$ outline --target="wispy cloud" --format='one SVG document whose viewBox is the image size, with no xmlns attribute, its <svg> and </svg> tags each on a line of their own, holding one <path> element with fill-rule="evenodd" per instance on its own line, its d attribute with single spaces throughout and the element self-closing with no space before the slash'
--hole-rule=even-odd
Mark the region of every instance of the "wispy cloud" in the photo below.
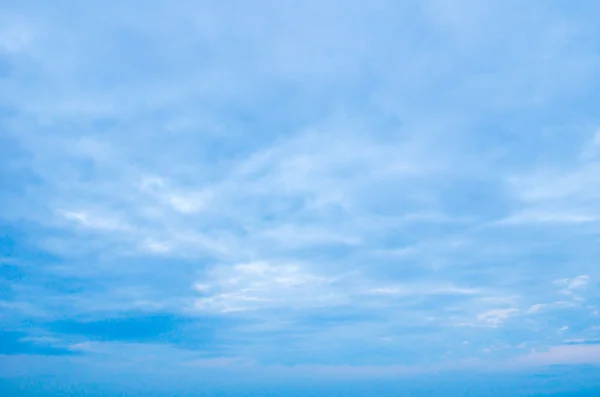
<svg viewBox="0 0 600 397">
<path fill-rule="evenodd" d="M 588 275 L 583 275 L 570 279 L 565 279 L 555 280 L 555 283 L 560 286 L 565 286 L 560 292 L 566 295 L 572 295 L 585 288 L 589 282 L 590 278 Z"/>
<path fill-rule="evenodd" d="M 497 326 L 501 324 L 509 318 L 519 313 L 519 310 L 515 308 L 511 308 L 507 309 L 498 309 L 492 310 L 482 313 L 478 315 L 478 319 L 484 323 L 491 326 Z"/>
<path fill-rule="evenodd" d="M 80 357 L 94 361 L 123 351 L 142 360 L 154 354 L 164 354 L 177 362 L 218 363 L 219 367 L 251 362 L 258 367 L 301 365 L 336 373 L 408 372 L 438 363 L 485 357 L 489 365 L 507 360 L 541 363 L 592 361 L 593 349 L 561 344 L 566 340 L 594 340 L 598 306 L 600 183 L 600 121 L 591 103 L 597 103 L 599 76 L 597 5 L 588 1 L 564 10 L 559 4 L 377 0 L 370 3 L 334 0 L 321 2 L 180 2 L 152 1 L 142 10 L 125 3 L 64 4 L 58 8 L 22 2 L 0 5 L 0 283 L 0 316 L 17 347 L 27 342 L 75 350 Z M 178 319 L 169 334 L 155 333 L 143 344 L 125 343 L 112 333 L 123 318 L 160 316 Z M 94 333 L 50 329 L 61 320 L 73 330 L 94 327 Z M 540 350 L 523 357 L 523 346 Z M 143 321 L 126 324 L 139 330 Z"/>
</svg>

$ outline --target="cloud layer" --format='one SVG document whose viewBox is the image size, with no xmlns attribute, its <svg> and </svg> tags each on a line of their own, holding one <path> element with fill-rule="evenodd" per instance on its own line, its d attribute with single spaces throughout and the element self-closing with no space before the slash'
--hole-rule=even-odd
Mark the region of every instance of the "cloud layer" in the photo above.
<svg viewBox="0 0 600 397">
<path fill-rule="evenodd" d="M 131 2 L 62 3 L 55 8 L 26 1 L 0 5 L 0 283 L 2 360 L 64 360 L 120 361 L 112 355 L 125 350 L 135 362 L 157 353 L 171 357 L 176 367 L 198 362 L 211 366 L 305 366 L 352 373 L 350 366 L 388 373 L 419 371 L 479 360 L 492 369 L 507 362 L 528 365 L 600 363 L 595 342 L 599 340 L 600 121 L 596 110 L 600 65 L 596 2 L 527 4 L 513 1 L 326 1 L 316 2 L 179 2 L 150 1 L 142 10 Z"/>
</svg>

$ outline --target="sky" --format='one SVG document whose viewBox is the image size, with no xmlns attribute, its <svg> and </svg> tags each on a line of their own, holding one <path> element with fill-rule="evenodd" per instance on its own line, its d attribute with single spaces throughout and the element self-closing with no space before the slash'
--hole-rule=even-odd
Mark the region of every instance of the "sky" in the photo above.
<svg viewBox="0 0 600 397">
<path fill-rule="evenodd" d="M 328 0 L 72 1 L 0 0 L 0 390 L 6 397 L 71 395 L 98 396 L 551 396 L 600 396 L 600 28 L 598 1 L 434 0 Z"/>
</svg>

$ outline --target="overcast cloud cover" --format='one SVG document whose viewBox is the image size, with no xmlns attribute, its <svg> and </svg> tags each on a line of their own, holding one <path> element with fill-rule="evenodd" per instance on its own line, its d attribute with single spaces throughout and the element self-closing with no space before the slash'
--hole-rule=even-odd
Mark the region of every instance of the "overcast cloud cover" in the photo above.
<svg viewBox="0 0 600 397">
<path fill-rule="evenodd" d="M 477 391 L 492 396 L 515 396 L 571 390 L 582 393 L 600 385 L 600 12 L 598 1 L 377 0 L 69 1 L 0 0 L 0 387 L 15 395 L 53 395 L 61 390 L 82 390 L 94 396 L 119 390 L 134 394 L 160 390 L 197 395 L 211 391 L 281 395 L 399 395 L 403 392 L 454 396 Z"/>
</svg>

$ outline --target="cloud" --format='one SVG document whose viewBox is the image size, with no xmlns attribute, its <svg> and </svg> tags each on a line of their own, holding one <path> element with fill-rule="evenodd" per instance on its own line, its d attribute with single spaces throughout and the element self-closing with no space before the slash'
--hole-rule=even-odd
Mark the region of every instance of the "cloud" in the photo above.
<svg viewBox="0 0 600 397">
<path fill-rule="evenodd" d="M 560 292 L 566 295 L 573 295 L 579 293 L 588 285 L 590 278 L 588 275 L 583 275 L 570 279 L 564 279 L 556 280 L 555 283 L 565 287 Z"/>
<path fill-rule="evenodd" d="M 0 355 L 9 356 L 28 355 L 44 355 L 48 356 L 63 355 L 67 355 L 71 354 L 70 350 L 59 347 L 53 346 L 52 343 L 46 343 L 50 340 L 44 339 L 27 337 L 24 333 L 16 331 L 3 331 L 0 334 Z"/>
<path fill-rule="evenodd" d="M 482 313 L 477 316 L 478 320 L 479 320 L 488 325 L 495 327 L 500 325 L 508 319 L 518 314 L 520 310 L 513 308 L 507 309 L 496 309 L 492 310 Z"/>
<path fill-rule="evenodd" d="M 525 209 L 506 218 L 500 223 L 512 224 L 558 223 L 575 224 L 598 223 L 596 200 L 600 192 L 596 189 L 600 164 L 592 154 L 596 145 L 597 134 L 593 134 L 591 138 L 587 138 L 572 154 L 572 160 L 561 165 L 555 164 L 538 165 L 533 171 L 508 178 L 509 185 L 513 188 L 515 196 L 523 202 Z"/>
<path fill-rule="evenodd" d="M 370 307 L 374 303 L 392 305 L 400 299 L 406 301 L 424 297 L 447 296 L 473 296 L 481 293 L 475 289 L 462 288 L 447 284 L 435 284 L 377 285 L 361 278 L 359 274 L 353 273 L 330 275 L 310 271 L 308 264 L 297 263 L 293 264 L 287 263 L 250 262 L 232 265 L 222 265 L 213 267 L 195 288 L 203 296 L 196 300 L 196 309 L 202 311 L 228 312 L 282 308 L 298 310 L 322 307 L 333 309 L 349 305 Z"/>
<path fill-rule="evenodd" d="M 268 307 L 288 307 L 292 309 L 299 307 L 311 306 L 334 305 L 345 297 L 336 296 L 328 287 L 336 279 L 310 273 L 304 270 L 299 265 L 287 264 L 280 264 L 276 265 L 264 262 L 239 263 L 231 267 L 218 267 L 211 271 L 208 277 L 207 284 L 199 284 L 196 289 L 206 296 L 196 300 L 196 309 L 203 311 L 216 311 L 221 312 L 242 311 Z"/>
<path fill-rule="evenodd" d="M 552 365 L 585 364 L 596 364 L 600 362 L 600 345 L 565 345 L 563 346 L 556 346 L 551 348 L 546 351 L 534 352 L 514 360 L 518 364 L 543 366 Z"/>
<path fill-rule="evenodd" d="M 589 280 L 590 279 L 588 275 L 581 275 L 583 276 L 579 276 L 572 280 L 570 280 L 567 289 L 572 290 L 579 289 L 584 287 L 588 284 Z"/>
<path fill-rule="evenodd" d="M 597 307 L 599 186 L 598 117 L 592 104 L 598 102 L 597 5 L 590 2 L 565 10 L 557 4 L 428 1 L 416 2 L 330 0 L 322 2 L 182 3 L 150 2 L 145 9 L 91 1 L 84 8 L 70 3 L 57 8 L 18 2 L 1 6 L 0 41 L 0 316 L 18 353 L 35 353 L 44 340 L 94 363 L 128 358 L 160 373 L 162 353 L 171 358 L 175 375 L 183 363 L 232 368 L 241 362 L 293 372 L 397 376 L 448 360 L 454 364 L 488 351 L 486 359 L 496 362 L 522 355 L 521 345 L 547 351 L 521 360 L 540 363 L 579 353 L 560 346 L 559 327 L 568 326 L 568 338 L 594 340 L 590 327 Z"/>
<path fill-rule="evenodd" d="M 91 216 L 87 213 L 83 212 L 76 212 L 66 211 L 61 214 L 67 219 L 74 221 L 82 225 L 83 227 L 91 229 L 106 231 L 110 232 L 121 231 L 128 229 L 128 227 L 117 220 L 112 220 L 105 217 L 99 217 Z"/>
<path fill-rule="evenodd" d="M 594 222 L 598 221 L 598 217 L 590 214 L 563 213 L 552 211 L 546 212 L 537 212 L 521 213 L 513 215 L 501 221 L 500 224 L 510 225 L 529 224 L 535 223 L 544 224 L 550 223 L 565 224 L 574 224 Z"/>
<path fill-rule="evenodd" d="M 529 308 L 528 313 L 536 313 L 544 309 L 547 305 L 545 304 L 537 304 L 533 305 Z"/>
<path fill-rule="evenodd" d="M 433 285 L 410 285 L 408 286 L 387 286 L 375 288 L 368 291 L 370 294 L 383 295 L 392 295 L 396 296 L 401 295 L 475 295 L 481 292 L 475 289 L 454 287 L 455 286 Z"/>
<path fill-rule="evenodd" d="M 597 157 L 600 152 L 600 130 L 599 128 L 583 148 L 581 155 L 583 159 L 588 161 L 592 160 Z"/>
</svg>

